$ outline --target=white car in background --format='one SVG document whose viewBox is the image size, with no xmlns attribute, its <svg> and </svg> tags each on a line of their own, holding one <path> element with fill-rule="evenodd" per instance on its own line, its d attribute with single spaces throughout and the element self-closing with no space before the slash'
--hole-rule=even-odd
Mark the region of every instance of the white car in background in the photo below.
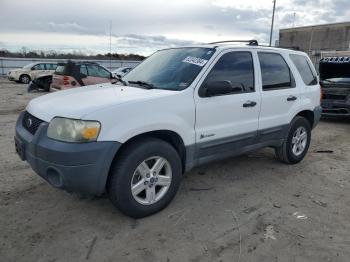
<svg viewBox="0 0 350 262">
<path fill-rule="evenodd" d="M 25 66 L 23 68 L 10 70 L 8 73 L 8 79 L 11 81 L 17 81 L 22 83 L 27 84 L 32 80 L 39 76 L 48 75 L 50 75 L 54 73 L 57 66 L 57 63 L 46 63 L 40 62 L 38 63 L 32 63 Z"/>
<path fill-rule="evenodd" d="M 113 74 L 119 77 L 123 77 L 125 75 L 133 69 L 132 67 L 121 67 L 117 69 L 112 71 Z"/>
</svg>

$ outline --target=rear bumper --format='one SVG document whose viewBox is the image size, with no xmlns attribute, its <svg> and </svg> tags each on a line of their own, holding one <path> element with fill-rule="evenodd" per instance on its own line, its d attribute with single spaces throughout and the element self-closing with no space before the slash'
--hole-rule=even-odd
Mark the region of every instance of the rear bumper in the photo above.
<svg viewBox="0 0 350 262">
<path fill-rule="evenodd" d="M 50 183 L 54 187 L 74 192 L 91 195 L 99 195 L 104 192 L 110 167 L 114 157 L 121 144 L 117 142 L 101 142 L 79 143 L 66 143 L 50 139 L 46 136 L 48 123 L 42 123 L 34 135 L 28 132 L 22 125 L 23 113 L 21 113 L 17 121 L 15 138 L 16 150 L 23 160 L 27 161 L 36 173 Z"/>
<path fill-rule="evenodd" d="M 324 99 L 322 102 L 322 117 L 350 117 L 350 101 L 343 101 L 327 99 Z"/>
</svg>

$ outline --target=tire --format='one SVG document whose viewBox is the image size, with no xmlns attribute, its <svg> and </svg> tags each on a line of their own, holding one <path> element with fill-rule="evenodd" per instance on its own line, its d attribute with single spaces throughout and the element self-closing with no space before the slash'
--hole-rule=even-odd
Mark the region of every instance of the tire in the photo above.
<svg viewBox="0 0 350 262">
<path fill-rule="evenodd" d="M 308 150 L 311 140 L 311 127 L 309 121 L 303 117 L 297 116 L 291 122 L 287 138 L 280 147 L 275 148 L 275 153 L 277 158 L 282 162 L 289 164 L 294 164 L 298 163 L 303 160 Z M 301 138 L 305 137 L 306 141 Z M 297 135 L 300 134 L 300 136 Z"/>
<path fill-rule="evenodd" d="M 24 74 L 19 77 L 19 81 L 24 84 L 29 84 L 29 83 L 31 80 L 30 76 L 26 74 Z"/>
<path fill-rule="evenodd" d="M 109 197 L 114 205 L 122 212 L 128 216 L 135 218 L 142 218 L 153 214 L 165 208 L 171 201 L 174 197 L 179 187 L 182 175 L 182 166 L 180 158 L 175 149 L 169 144 L 162 140 L 151 138 L 135 141 L 126 147 L 116 159 L 112 167 L 109 179 L 107 185 L 107 190 Z M 152 169 L 155 163 L 162 163 L 164 159 L 164 164 L 158 172 L 153 173 Z M 140 185 L 138 191 L 135 185 Z M 140 193 L 136 193 L 141 189 Z M 164 182 L 164 185 L 159 185 Z M 133 185 L 135 190 L 132 190 Z"/>
</svg>

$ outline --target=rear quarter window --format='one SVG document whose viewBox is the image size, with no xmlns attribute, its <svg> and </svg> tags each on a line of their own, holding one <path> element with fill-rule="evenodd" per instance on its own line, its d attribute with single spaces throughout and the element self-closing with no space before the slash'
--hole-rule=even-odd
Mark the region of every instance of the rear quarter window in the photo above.
<svg viewBox="0 0 350 262">
<path fill-rule="evenodd" d="M 312 69 L 312 67 L 309 63 L 308 59 L 304 56 L 302 55 L 290 54 L 290 57 L 292 61 L 297 69 L 305 85 L 309 86 L 316 85 L 318 82 L 317 77 Z"/>
<path fill-rule="evenodd" d="M 58 65 L 55 71 L 55 74 L 59 75 L 63 75 L 65 71 L 65 65 Z"/>
</svg>

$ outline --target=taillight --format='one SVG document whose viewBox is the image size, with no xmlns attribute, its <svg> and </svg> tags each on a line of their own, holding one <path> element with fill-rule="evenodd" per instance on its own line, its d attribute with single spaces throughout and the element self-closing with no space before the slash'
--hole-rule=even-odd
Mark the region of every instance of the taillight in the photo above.
<svg viewBox="0 0 350 262">
<path fill-rule="evenodd" d="M 323 96 L 323 92 L 322 85 L 320 85 L 320 102 L 322 102 Z"/>
<path fill-rule="evenodd" d="M 70 85 L 69 80 L 69 76 L 63 76 L 63 82 L 64 86 L 69 86 Z"/>
</svg>

